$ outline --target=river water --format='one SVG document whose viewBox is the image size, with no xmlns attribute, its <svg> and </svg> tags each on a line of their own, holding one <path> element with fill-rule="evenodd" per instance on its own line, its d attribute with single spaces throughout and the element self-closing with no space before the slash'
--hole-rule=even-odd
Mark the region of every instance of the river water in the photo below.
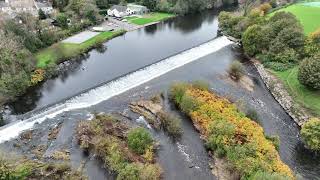
<svg viewBox="0 0 320 180">
<path fill-rule="evenodd" d="M 32 90 L 26 95 L 10 106 L 14 115 L 10 117 L 13 122 L 0 130 L 0 143 L 17 136 L 19 132 L 34 127 L 39 127 L 43 128 L 62 120 L 68 120 L 67 126 L 73 127 L 74 119 L 84 119 L 90 117 L 91 112 L 106 112 L 123 111 L 127 106 L 128 102 L 144 97 L 148 97 L 155 93 L 166 91 L 172 82 L 181 81 L 204 80 L 210 83 L 211 89 L 221 95 L 226 96 L 233 101 L 241 101 L 248 107 L 257 109 L 259 116 L 259 122 L 264 128 L 267 135 L 278 135 L 281 141 L 280 148 L 281 159 L 300 177 L 307 179 L 320 179 L 320 157 L 306 150 L 300 141 L 299 129 L 269 93 L 255 69 L 250 63 L 244 62 L 248 74 L 255 84 L 254 91 L 250 92 L 235 85 L 228 81 L 226 77 L 226 71 L 230 63 L 236 59 L 245 61 L 240 52 L 234 49 L 230 41 L 222 37 L 217 37 L 217 11 L 210 10 L 200 14 L 177 18 L 159 24 L 134 31 L 105 43 L 106 50 L 92 50 L 86 57 L 76 61 L 69 70 L 57 77 Z M 183 122 L 184 134 L 180 142 L 172 142 L 160 133 L 154 134 L 163 146 L 159 153 L 159 162 L 164 168 L 165 179 L 211 179 L 207 163 L 208 157 L 202 147 L 202 143 L 189 120 L 181 115 Z M 96 177 L 105 175 L 93 166 L 87 170 L 92 171 Z M 61 136 L 61 143 L 69 143 Z M 63 135 L 71 138 L 72 133 Z M 22 117 L 26 121 L 19 121 Z M 174 109 L 172 106 L 167 109 Z"/>
</svg>

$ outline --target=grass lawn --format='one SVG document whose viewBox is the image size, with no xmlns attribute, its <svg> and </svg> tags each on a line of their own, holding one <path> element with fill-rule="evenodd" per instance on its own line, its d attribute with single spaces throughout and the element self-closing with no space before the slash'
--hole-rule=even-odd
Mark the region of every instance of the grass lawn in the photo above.
<svg viewBox="0 0 320 180">
<path fill-rule="evenodd" d="M 307 35 L 313 32 L 319 28 L 320 28 L 320 6 L 313 5 L 306 3 L 296 3 L 298 4 L 294 4 L 285 8 L 280 9 L 272 13 L 271 14 L 271 15 L 275 13 L 275 12 L 284 11 L 290 12 L 294 14 L 301 22 L 304 28 L 305 34 Z"/>
<path fill-rule="evenodd" d="M 313 114 L 319 117 L 320 117 L 320 91 L 313 91 L 307 88 L 301 84 L 298 80 L 298 67 L 296 67 L 283 72 L 277 72 L 273 71 L 274 74 L 282 80 L 287 88 L 288 92 L 292 95 L 295 101 L 302 105 Z"/>
<path fill-rule="evenodd" d="M 53 44 L 53 45 L 38 52 L 35 56 L 37 60 L 37 67 L 40 68 L 45 68 L 48 64 L 53 63 L 58 63 L 69 58 L 75 57 L 76 56 L 87 51 L 97 45 L 124 33 L 124 31 L 117 31 L 115 32 L 103 32 L 92 38 L 80 44 L 66 43 L 58 42 L 60 43 Z"/>
<path fill-rule="evenodd" d="M 174 17 L 174 15 L 172 14 L 165 13 L 153 12 L 155 13 L 150 13 L 145 15 L 141 17 L 137 17 L 137 16 L 133 17 L 129 17 L 125 18 L 129 21 L 127 22 L 138 25 L 144 25 L 150 23 L 162 21 L 169 18 Z"/>
</svg>

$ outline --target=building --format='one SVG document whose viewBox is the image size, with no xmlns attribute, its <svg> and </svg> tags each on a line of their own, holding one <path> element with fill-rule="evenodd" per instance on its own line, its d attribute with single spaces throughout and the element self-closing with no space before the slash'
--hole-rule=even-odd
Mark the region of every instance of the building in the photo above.
<svg viewBox="0 0 320 180">
<path fill-rule="evenodd" d="M 127 11 L 127 7 L 125 6 L 115 5 L 111 7 L 107 12 L 108 15 L 111 16 L 119 17 L 123 17 L 128 15 Z"/>
<path fill-rule="evenodd" d="M 53 8 L 51 4 L 46 0 L 41 0 L 37 1 L 31 0 L 8 0 L 2 1 L 0 0 L 0 13 L 4 13 L 10 15 L 10 17 L 14 18 L 17 14 L 22 13 L 22 12 L 29 13 L 35 16 L 38 16 L 38 12 L 40 8 L 41 9 L 47 14 L 49 14 L 53 12 Z"/>
<path fill-rule="evenodd" d="M 142 15 L 149 12 L 149 9 L 147 7 L 139 5 L 133 4 L 128 4 L 127 6 L 123 6 L 117 5 L 112 6 L 107 12 L 108 16 L 122 17 L 130 15 L 134 15 L 134 14 L 138 15 Z"/>
<path fill-rule="evenodd" d="M 149 9 L 147 7 L 140 5 L 133 4 L 129 4 L 128 3 L 127 8 L 134 12 L 134 14 L 141 15 L 145 14 L 149 12 Z"/>
</svg>

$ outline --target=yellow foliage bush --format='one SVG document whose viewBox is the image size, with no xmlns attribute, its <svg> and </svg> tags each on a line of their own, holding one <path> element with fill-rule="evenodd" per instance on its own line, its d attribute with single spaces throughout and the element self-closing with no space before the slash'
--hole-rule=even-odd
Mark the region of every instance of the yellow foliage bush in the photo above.
<svg viewBox="0 0 320 180">
<path fill-rule="evenodd" d="M 267 14 L 270 9 L 272 9 L 272 6 L 268 3 L 264 3 L 260 5 L 259 8 L 262 12 L 263 10 L 264 15 Z"/>
<path fill-rule="evenodd" d="M 32 73 L 31 78 L 31 82 L 32 84 L 36 84 L 43 81 L 44 79 L 45 71 L 42 69 L 37 69 Z"/>
<path fill-rule="evenodd" d="M 294 177 L 292 172 L 288 166 L 282 162 L 276 149 L 272 142 L 265 137 L 263 128 L 255 122 L 246 117 L 240 112 L 238 110 L 235 105 L 231 103 L 226 99 L 217 96 L 208 91 L 198 89 L 192 86 L 190 86 L 185 90 L 184 95 L 191 97 L 195 100 L 197 106 L 194 111 L 188 113 L 196 127 L 207 140 L 208 147 L 214 151 L 217 150 L 224 153 L 228 161 L 230 161 L 234 168 L 240 172 L 243 178 L 248 178 L 259 171 L 279 173 L 280 175 L 292 178 Z"/>
</svg>

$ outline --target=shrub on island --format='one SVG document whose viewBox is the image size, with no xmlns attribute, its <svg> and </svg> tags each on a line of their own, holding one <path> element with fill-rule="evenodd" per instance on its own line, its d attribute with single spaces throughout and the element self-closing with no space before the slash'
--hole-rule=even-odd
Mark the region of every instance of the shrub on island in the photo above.
<svg viewBox="0 0 320 180">
<path fill-rule="evenodd" d="M 90 121 L 82 121 L 77 128 L 77 136 L 76 136 L 81 148 L 95 154 L 104 162 L 106 167 L 118 174 L 117 180 L 143 180 L 149 177 L 155 180 L 160 179 L 162 172 L 161 167 L 156 163 L 154 163 L 154 142 L 151 137 L 151 136 L 145 129 L 141 128 L 130 129 L 128 125 L 109 115 L 96 115 L 94 119 Z"/>
<path fill-rule="evenodd" d="M 260 172 L 268 175 L 273 174 L 290 179 L 293 179 L 293 174 L 289 167 L 282 162 L 276 149 L 272 141 L 267 139 L 264 134 L 263 128 L 255 122 L 246 117 L 231 103 L 227 100 L 216 95 L 206 90 L 202 90 L 188 84 L 180 83 L 172 85 L 171 89 L 171 96 L 173 101 L 183 110 L 182 98 L 188 97 L 193 106 L 185 112 L 190 116 L 194 124 L 206 141 L 206 145 L 209 150 L 213 151 L 221 157 L 225 157 L 227 161 L 231 163 L 234 169 L 240 173 L 241 178 L 248 179 L 255 177 Z"/>
</svg>

